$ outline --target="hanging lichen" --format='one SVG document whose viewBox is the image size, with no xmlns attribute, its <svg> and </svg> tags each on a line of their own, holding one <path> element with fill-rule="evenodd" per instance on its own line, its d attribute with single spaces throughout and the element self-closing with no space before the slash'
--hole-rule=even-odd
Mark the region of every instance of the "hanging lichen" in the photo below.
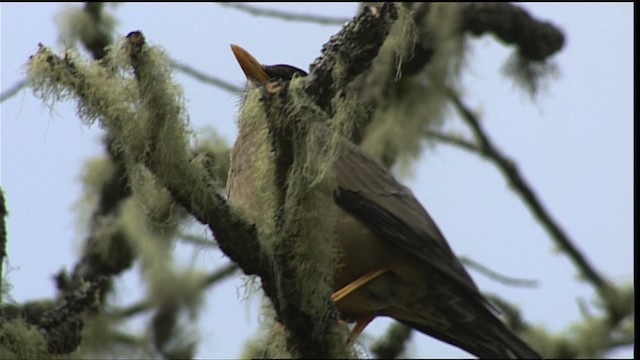
<svg viewBox="0 0 640 360">
<path fill-rule="evenodd" d="M 336 187 L 333 163 L 339 151 L 338 137 L 326 127 L 327 116 L 303 90 L 304 79 L 294 78 L 290 83 L 249 89 L 239 115 L 239 136 L 232 154 L 232 176 L 246 176 L 241 183 L 231 182 L 230 202 L 237 205 L 241 212 L 257 225 L 260 240 L 266 255 L 270 260 L 280 288 L 278 300 L 282 307 L 293 296 L 300 301 L 301 311 L 311 315 L 319 324 L 313 328 L 326 330 L 336 327 L 335 314 L 329 312 L 328 300 L 331 295 L 337 248 L 334 241 L 335 207 L 333 196 Z M 344 333 L 339 331 L 333 335 L 326 333 L 311 335 L 321 337 L 336 336 L 336 343 L 344 344 Z M 336 356 L 344 355 L 345 346 L 341 346 Z"/>
</svg>

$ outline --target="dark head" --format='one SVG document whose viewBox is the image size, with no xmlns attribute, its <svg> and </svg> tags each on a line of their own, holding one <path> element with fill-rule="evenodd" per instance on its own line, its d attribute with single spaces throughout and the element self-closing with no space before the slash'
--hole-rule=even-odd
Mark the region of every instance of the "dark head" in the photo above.
<svg viewBox="0 0 640 360">
<path fill-rule="evenodd" d="M 260 84 L 272 80 L 291 80 L 294 75 L 305 76 L 308 74 L 304 71 L 291 65 L 277 64 L 279 65 L 262 65 L 250 54 L 240 46 L 232 44 L 231 47 L 234 54 L 245 75 L 249 81 L 255 84 Z"/>
</svg>

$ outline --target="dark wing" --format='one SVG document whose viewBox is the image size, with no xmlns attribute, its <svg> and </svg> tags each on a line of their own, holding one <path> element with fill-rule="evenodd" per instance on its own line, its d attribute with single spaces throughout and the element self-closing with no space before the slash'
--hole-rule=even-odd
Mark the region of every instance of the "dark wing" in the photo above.
<svg viewBox="0 0 640 360">
<path fill-rule="evenodd" d="M 422 260 L 426 271 L 436 270 L 441 275 L 432 277 L 433 281 L 443 281 L 443 289 L 448 288 L 449 295 L 454 299 L 467 298 L 466 305 L 474 309 L 475 316 L 464 323 L 450 322 L 451 329 L 444 330 L 432 325 L 403 321 L 408 325 L 420 331 L 462 348 L 476 355 L 492 358 L 516 357 L 521 358 L 541 358 L 538 354 L 527 345 L 494 315 L 492 306 L 480 293 L 477 287 L 449 246 L 435 223 L 409 189 L 397 182 L 393 176 L 375 160 L 354 144 L 346 140 L 341 144 L 343 148 L 335 164 L 338 187 L 336 198 L 338 205 L 356 217 L 380 237 L 393 243 Z M 439 311 L 448 312 L 452 304 L 433 304 Z"/>
<path fill-rule="evenodd" d="M 343 148 L 335 164 L 338 187 L 336 198 L 338 205 L 355 216 L 381 237 L 392 242 L 408 252 L 418 257 L 428 266 L 438 270 L 471 294 L 481 296 L 475 284 L 452 251 L 437 226 L 409 189 L 397 182 L 394 177 L 375 160 L 354 144 L 345 141 L 341 144 Z"/>
</svg>

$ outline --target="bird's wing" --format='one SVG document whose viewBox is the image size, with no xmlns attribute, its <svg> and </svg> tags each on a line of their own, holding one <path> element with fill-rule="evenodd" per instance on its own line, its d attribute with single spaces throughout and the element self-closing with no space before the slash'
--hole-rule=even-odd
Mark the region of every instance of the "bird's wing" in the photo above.
<svg viewBox="0 0 640 360">
<path fill-rule="evenodd" d="M 442 284 L 453 300 L 442 304 L 433 305 L 442 313 L 457 309 L 454 303 L 462 296 L 472 301 L 462 307 L 469 306 L 476 309 L 473 315 L 461 323 L 451 322 L 444 328 L 440 328 L 435 324 L 425 324 L 403 320 L 408 325 L 425 333 L 462 348 L 481 357 L 498 358 L 514 357 L 519 358 L 540 358 L 539 354 L 520 339 L 494 315 L 495 309 L 480 293 L 477 287 L 449 246 L 437 226 L 409 189 L 398 183 L 392 175 L 375 160 L 358 147 L 345 139 L 342 150 L 335 164 L 338 187 L 336 198 L 338 205 L 356 217 L 381 238 L 389 241 L 422 260 L 427 272 L 434 268 L 440 271 L 441 276 L 436 276 L 433 280 L 443 277 L 447 280 Z M 466 308 L 461 311 L 468 314 Z"/>
<path fill-rule="evenodd" d="M 345 139 L 341 144 L 342 148 L 335 165 L 338 188 L 336 199 L 338 205 L 355 216 L 379 236 L 389 241 L 422 260 L 427 267 L 434 267 L 471 294 L 486 303 L 473 281 L 454 254 L 437 226 L 409 189 L 402 185 L 379 163 L 354 144 Z"/>
</svg>

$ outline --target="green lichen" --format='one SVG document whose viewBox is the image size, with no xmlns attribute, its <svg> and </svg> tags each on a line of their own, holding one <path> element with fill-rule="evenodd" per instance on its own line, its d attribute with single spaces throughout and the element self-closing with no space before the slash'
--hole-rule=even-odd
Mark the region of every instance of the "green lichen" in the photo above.
<svg viewBox="0 0 640 360">
<path fill-rule="evenodd" d="M 427 130 L 441 126 L 445 114 L 449 88 L 454 87 L 464 56 L 464 40 L 459 31 L 459 6 L 452 4 L 433 3 L 423 19 L 417 19 L 421 25 L 418 29 L 414 20 L 406 10 L 399 12 L 399 17 L 373 64 L 370 77 L 377 80 L 371 82 L 372 88 L 368 90 L 369 96 L 377 105 L 361 145 L 365 150 L 388 166 L 399 165 L 398 169 L 402 172 L 407 172 L 411 163 L 420 153 L 427 137 Z M 417 40 L 433 48 L 433 54 L 425 68 L 419 72 L 408 77 L 400 77 L 399 67 L 402 60 L 411 58 Z"/>
<path fill-rule="evenodd" d="M 37 328 L 26 323 L 20 319 L 13 320 L 4 322 L 0 324 L 0 359 L 31 359 L 50 358 L 51 356 L 47 349 L 47 344 L 41 333 Z"/>
<path fill-rule="evenodd" d="M 73 48 L 80 41 L 86 44 L 101 36 L 112 34 L 117 24 L 117 20 L 114 16 L 103 11 L 101 11 L 98 19 L 92 17 L 90 13 L 85 8 L 75 5 L 73 6 L 65 5 L 60 13 L 56 15 L 55 20 L 59 30 L 59 40 L 66 48 Z"/>
<path fill-rule="evenodd" d="M 253 142 L 251 166 L 251 185 L 244 185 L 253 188 L 251 201 L 246 201 L 242 211 L 256 223 L 260 241 L 271 264 L 278 284 L 282 284 L 281 276 L 286 275 L 290 283 L 292 276 L 296 287 L 294 291 L 301 302 L 300 307 L 319 323 L 313 329 L 330 329 L 336 325 L 328 312 L 327 301 L 332 291 L 333 273 L 336 263 L 337 248 L 334 237 L 336 209 L 333 197 L 336 186 L 333 164 L 339 152 L 339 138 L 324 124 L 328 121 L 326 113 L 319 109 L 303 89 L 304 79 L 294 77 L 286 90 L 286 96 L 268 93 L 261 87 L 248 89 L 238 120 L 240 128 L 238 142 Z M 286 156 L 277 151 L 290 151 L 294 154 L 287 174 L 279 174 L 276 166 L 277 156 Z M 273 148 L 280 136 L 290 136 L 290 149 Z M 276 176 L 286 176 L 285 188 L 277 188 Z M 335 336 L 344 340 L 344 333 L 321 333 L 312 336 Z M 290 301 L 281 288 L 279 300 L 281 304 Z M 283 259 L 290 263 L 282 264 Z"/>
</svg>

